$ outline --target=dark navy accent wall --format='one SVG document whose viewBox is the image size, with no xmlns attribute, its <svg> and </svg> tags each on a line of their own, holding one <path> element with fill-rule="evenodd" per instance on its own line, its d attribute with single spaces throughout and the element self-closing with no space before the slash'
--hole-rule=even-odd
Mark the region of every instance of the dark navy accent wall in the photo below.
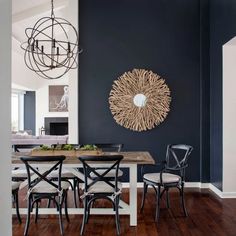
<svg viewBox="0 0 236 236">
<path fill-rule="evenodd" d="M 210 37 L 209 10 L 209 0 L 201 0 L 200 3 L 200 133 L 201 167 L 200 171 L 201 173 L 201 182 L 204 182 L 208 183 L 210 179 L 210 121 L 210 95 L 209 91 L 210 87 L 210 54 L 209 56 L 210 50 Z"/>
<path fill-rule="evenodd" d="M 80 13 L 79 17 L 80 33 L 80 44 L 84 50 L 80 57 L 79 113 L 80 115 L 79 124 L 80 143 L 124 143 L 126 150 L 149 150 L 157 162 L 164 159 L 167 143 L 186 143 L 192 145 L 194 149 L 189 163 L 190 167 L 187 171 L 187 181 L 200 181 L 202 166 L 209 161 L 209 155 L 203 155 L 203 150 L 206 150 L 207 140 L 207 131 L 202 133 L 201 129 L 207 128 L 208 123 L 201 124 L 209 118 L 205 112 L 208 108 L 202 109 L 203 101 L 207 100 L 207 97 L 202 98 L 202 88 L 207 89 L 208 84 L 203 82 L 208 79 L 207 72 L 201 62 L 202 55 L 201 50 L 205 48 L 205 36 L 201 37 L 200 33 L 206 30 L 200 27 L 201 21 L 201 8 L 206 6 L 200 4 L 200 0 L 174 0 L 170 1 L 162 0 L 138 0 L 134 1 L 124 0 L 80 0 Z M 110 90 L 115 79 L 126 71 L 134 68 L 142 68 L 151 70 L 164 77 L 170 88 L 172 97 L 171 110 L 167 118 L 162 124 L 150 131 L 138 133 L 126 129 L 116 124 L 109 109 L 108 99 Z M 208 177 L 205 173 L 203 178 L 207 181 Z"/>
<path fill-rule="evenodd" d="M 35 130 L 36 124 L 35 125 L 36 119 L 36 111 L 35 104 L 36 106 L 35 99 L 35 92 L 33 91 L 27 91 L 25 95 L 24 96 L 24 129 L 27 130 L 32 130 L 32 133 L 35 134 Z"/>
<path fill-rule="evenodd" d="M 211 114 L 211 130 L 210 134 L 211 140 L 211 182 L 218 188 L 222 190 L 222 147 L 222 46 L 228 41 L 232 38 L 236 36 L 236 25 L 235 21 L 236 17 L 236 0 L 210 0 L 210 46 L 211 44 L 210 51 L 210 74 L 211 74 L 210 78 Z"/>
</svg>

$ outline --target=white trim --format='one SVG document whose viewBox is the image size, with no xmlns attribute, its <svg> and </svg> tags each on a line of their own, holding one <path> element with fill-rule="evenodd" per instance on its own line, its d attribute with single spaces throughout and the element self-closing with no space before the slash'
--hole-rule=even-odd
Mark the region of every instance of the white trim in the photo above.
<svg viewBox="0 0 236 236">
<path fill-rule="evenodd" d="M 209 183 L 193 182 L 186 182 L 185 185 L 185 187 L 190 188 L 203 188 L 201 189 L 209 188 L 210 183 L 209 185 Z M 129 188 L 129 184 L 128 182 L 124 182 L 124 184 L 122 181 L 122 187 L 125 188 Z M 137 184 L 137 188 L 143 188 L 143 184 L 142 182 L 138 182 Z"/>
<path fill-rule="evenodd" d="M 217 188 L 212 184 L 209 184 L 209 189 L 212 191 L 221 198 L 236 198 L 236 192 L 223 192 Z"/>
<path fill-rule="evenodd" d="M 236 192 L 223 192 L 221 191 L 212 184 L 210 183 L 192 182 L 186 182 L 185 185 L 186 188 L 196 188 L 205 189 L 209 189 L 213 192 L 218 196 L 221 198 L 236 198 Z M 127 182 L 123 183 L 122 182 L 122 187 L 125 188 L 129 188 L 129 183 Z M 143 188 L 143 184 L 142 182 L 138 182 L 137 184 L 137 188 Z"/>
<path fill-rule="evenodd" d="M 24 94 L 22 95 L 26 94 L 26 91 L 24 90 L 12 88 L 12 93 L 16 94 L 20 95 L 18 94 Z"/>
</svg>

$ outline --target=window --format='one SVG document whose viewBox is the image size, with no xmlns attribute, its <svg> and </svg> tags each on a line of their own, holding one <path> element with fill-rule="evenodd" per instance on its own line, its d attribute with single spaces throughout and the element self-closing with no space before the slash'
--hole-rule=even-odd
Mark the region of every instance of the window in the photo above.
<svg viewBox="0 0 236 236">
<path fill-rule="evenodd" d="M 13 93 L 12 91 L 11 109 L 11 121 L 12 131 L 16 131 L 23 130 L 24 128 L 24 92 L 20 91 L 14 91 Z"/>
</svg>

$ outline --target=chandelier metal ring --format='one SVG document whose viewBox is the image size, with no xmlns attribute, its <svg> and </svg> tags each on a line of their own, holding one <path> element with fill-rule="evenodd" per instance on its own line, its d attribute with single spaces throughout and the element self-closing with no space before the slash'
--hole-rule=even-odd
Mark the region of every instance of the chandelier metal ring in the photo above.
<svg viewBox="0 0 236 236">
<path fill-rule="evenodd" d="M 78 66 L 78 54 L 83 50 L 79 50 L 78 39 L 78 33 L 76 29 L 69 21 L 65 19 L 54 15 L 54 11 L 53 0 L 50 2 L 52 3 L 51 16 L 49 17 L 42 17 L 35 23 L 33 27 L 27 27 L 25 30 L 25 34 L 27 38 L 26 42 L 21 44 L 21 48 L 25 51 L 24 56 L 24 60 L 27 67 L 31 70 L 35 72 L 41 77 L 47 79 L 56 79 L 60 78 L 66 74 L 70 69 L 76 69 Z"/>
</svg>

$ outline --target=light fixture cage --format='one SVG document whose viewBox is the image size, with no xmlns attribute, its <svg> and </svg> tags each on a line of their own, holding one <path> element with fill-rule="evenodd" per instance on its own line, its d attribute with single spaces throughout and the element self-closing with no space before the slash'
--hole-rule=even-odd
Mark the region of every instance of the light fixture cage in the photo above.
<svg viewBox="0 0 236 236">
<path fill-rule="evenodd" d="M 54 13 L 54 9 L 53 0 L 51 2 L 51 17 L 43 17 L 38 20 L 33 27 L 29 27 L 25 29 L 25 33 L 27 37 L 27 41 L 21 44 L 21 48 L 25 51 L 24 56 L 24 60 L 27 67 L 31 70 L 35 72 L 41 77 L 47 79 L 56 79 L 60 78 L 66 74 L 70 69 L 76 69 L 78 66 L 78 55 L 82 50 L 79 49 L 78 40 L 78 33 L 75 27 L 67 20 L 63 18 L 59 17 L 55 17 Z"/>
</svg>

